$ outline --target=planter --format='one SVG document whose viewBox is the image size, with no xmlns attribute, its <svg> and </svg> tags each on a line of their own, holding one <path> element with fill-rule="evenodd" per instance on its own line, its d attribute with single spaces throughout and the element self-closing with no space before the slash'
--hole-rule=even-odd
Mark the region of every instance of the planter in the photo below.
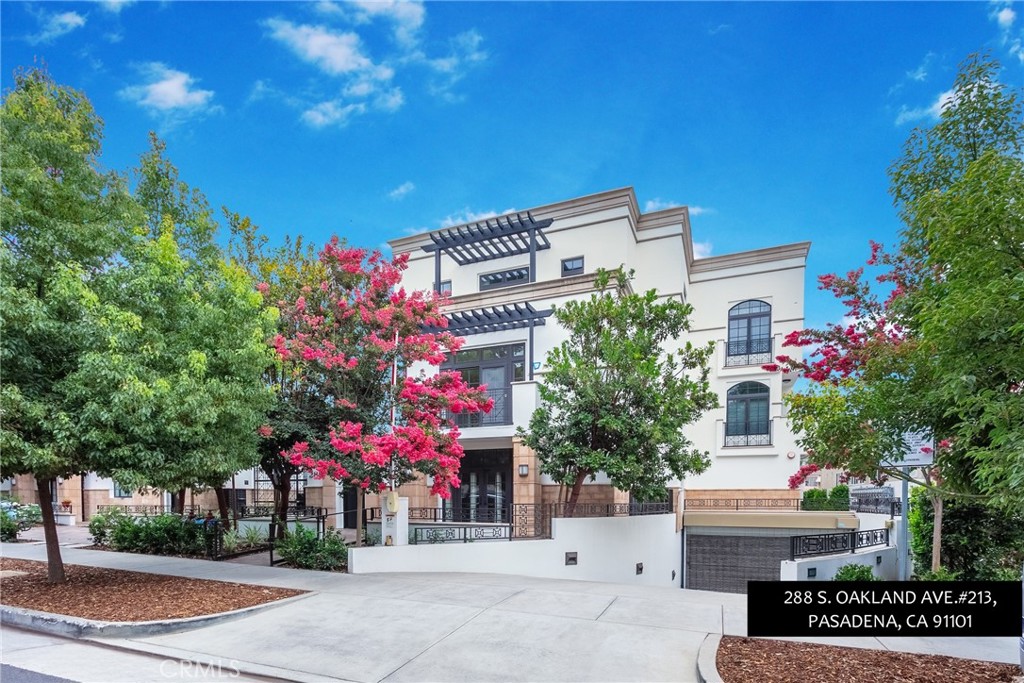
<svg viewBox="0 0 1024 683">
<path fill-rule="evenodd" d="M 54 513 L 56 526 L 75 526 L 76 522 L 75 515 L 70 512 L 64 512 L 58 511 Z"/>
</svg>

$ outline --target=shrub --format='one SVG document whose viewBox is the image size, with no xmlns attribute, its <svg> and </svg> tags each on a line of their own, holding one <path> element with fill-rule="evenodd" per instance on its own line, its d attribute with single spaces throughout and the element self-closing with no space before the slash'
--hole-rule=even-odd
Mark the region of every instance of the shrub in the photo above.
<svg viewBox="0 0 1024 683">
<path fill-rule="evenodd" d="M 339 569 L 347 564 L 347 548 L 340 534 L 330 531 L 326 532 L 323 538 L 318 539 L 315 531 L 298 525 L 293 531 L 286 531 L 284 539 L 275 544 L 275 551 L 289 564 L 298 568 L 330 571 Z"/>
<path fill-rule="evenodd" d="M 802 509 L 814 511 L 826 509 L 827 501 L 827 492 L 821 489 L 814 488 L 803 491 Z"/>
<path fill-rule="evenodd" d="M 1008 511 L 988 507 L 972 499 L 952 497 L 944 499 L 941 550 L 941 564 L 962 581 L 990 581 L 1005 576 L 1020 577 L 1021 564 L 1024 560 L 1024 511 Z M 922 486 L 911 490 L 908 520 L 911 536 L 911 549 L 916 567 L 921 570 L 931 568 L 931 547 L 934 516 L 931 498 Z"/>
<path fill-rule="evenodd" d="M 934 572 L 930 571 L 925 571 L 915 575 L 915 579 L 923 581 L 954 581 L 959 580 L 959 574 L 948 570 L 944 567 L 940 567 L 938 571 Z"/>
<path fill-rule="evenodd" d="M 843 500 L 848 501 L 850 496 L 848 486 L 844 484 L 838 484 L 828 492 L 828 498 L 831 500 Z"/>
<path fill-rule="evenodd" d="M 110 545 L 117 551 L 165 555 L 203 555 L 206 551 L 206 537 L 204 524 L 193 520 L 183 519 L 175 514 L 162 514 L 148 517 L 138 518 L 123 516 L 116 519 L 110 531 Z"/>
<path fill-rule="evenodd" d="M 261 545 L 267 541 L 267 535 L 261 528 L 254 526 L 246 526 L 243 531 L 242 534 L 245 544 L 251 547 L 255 547 Z"/>
<path fill-rule="evenodd" d="M 111 532 L 118 521 L 126 516 L 120 508 L 112 508 L 97 513 L 91 517 L 88 526 L 90 534 L 94 543 L 98 545 L 107 545 L 110 541 Z"/>
<path fill-rule="evenodd" d="M 872 566 L 854 563 L 849 563 L 841 566 L 836 573 L 833 579 L 835 581 L 875 581 Z"/>
<path fill-rule="evenodd" d="M 5 513 L 0 515 L 0 541 L 5 542 L 11 542 L 16 541 L 20 530 L 16 521 Z"/>
<path fill-rule="evenodd" d="M 240 540 L 238 532 L 233 530 L 223 532 L 221 543 L 222 545 L 222 550 L 226 553 L 232 553 L 237 550 Z"/>
</svg>

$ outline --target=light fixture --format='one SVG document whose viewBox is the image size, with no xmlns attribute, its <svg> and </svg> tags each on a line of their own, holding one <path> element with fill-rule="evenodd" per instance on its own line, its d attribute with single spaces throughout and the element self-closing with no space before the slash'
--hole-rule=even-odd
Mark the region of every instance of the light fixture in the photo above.
<svg viewBox="0 0 1024 683">
<path fill-rule="evenodd" d="M 528 476 L 529 468 L 528 464 L 519 464 L 518 470 L 519 476 L 524 477 Z"/>
</svg>

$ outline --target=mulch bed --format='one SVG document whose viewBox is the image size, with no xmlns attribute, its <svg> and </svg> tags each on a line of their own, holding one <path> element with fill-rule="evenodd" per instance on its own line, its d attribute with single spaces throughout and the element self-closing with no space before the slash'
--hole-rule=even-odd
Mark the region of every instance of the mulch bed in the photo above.
<svg viewBox="0 0 1024 683">
<path fill-rule="evenodd" d="M 723 636 L 717 655 L 717 668 L 725 683 L 966 683 L 1018 683 L 1024 680 L 1019 666 L 941 656 L 841 647 L 809 643 Z"/>
<path fill-rule="evenodd" d="M 76 565 L 65 565 L 67 583 L 52 586 L 46 582 L 46 563 L 0 557 L 0 570 L 25 571 L 29 574 L 3 578 L 0 588 L 0 601 L 5 605 L 95 620 L 125 622 L 164 620 L 214 614 L 262 604 L 301 594 L 306 591 L 180 577 Z"/>
</svg>

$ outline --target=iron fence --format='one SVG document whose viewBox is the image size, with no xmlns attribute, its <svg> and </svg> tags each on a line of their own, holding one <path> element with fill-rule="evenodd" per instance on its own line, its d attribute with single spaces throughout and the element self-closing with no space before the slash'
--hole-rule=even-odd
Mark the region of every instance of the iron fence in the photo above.
<svg viewBox="0 0 1024 683">
<path fill-rule="evenodd" d="M 879 514 L 887 514 L 892 518 L 901 514 L 902 508 L 901 500 L 892 498 L 860 497 L 854 497 L 850 499 L 850 510 L 856 512 Z"/>
<path fill-rule="evenodd" d="M 97 505 L 97 513 L 101 513 L 113 510 L 118 510 L 127 515 L 138 516 L 143 516 L 165 514 L 177 514 L 173 507 L 161 505 L 125 505 L 107 504 L 107 505 Z M 202 511 L 201 506 L 185 506 L 182 514 L 186 515 L 199 516 Z"/>
<path fill-rule="evenodd" d="M 271 518 L 277 516 L 278 510 L 274 505 L 256 505 L 252 506 L 237 506 L 236 513 L 238 518 Z M 315 517 L 326 514 L 326 508 L 322 508 L 314 506 L 298 506 L 292 505 L 287 508 L 286 515 L 287 518 L 298 518 Z"/>
<path fill-rule="evenodd" d="M 807 557 L 847 553 L 854 553 L 857 549 L 881 545 L 889 546 L 889 530 L 884 528 L 875 530 L 794 536 L 790 537 L 790 559 L 794 560 L 801 557 Z"/>
<path fill-rule="evenodd" d="M 512 540 L 513 536 L 511 525 L 498 524 L 496 525 L 450 525 L 433 527 L 429 526 L 418 526 L 413 528 L 410 538 L 410 544 L 457 543 L 467 543 L 478 541 Z"/>
<path fill-rule="evenodd" d="M 737 498 L 715 499 L 695 499 L 685 498 L 683 504 L 684 510 L 768 510 L 783 509 L 796 511 L 801 508 L 801 500 L 797 498 Z"/>
</svg>

